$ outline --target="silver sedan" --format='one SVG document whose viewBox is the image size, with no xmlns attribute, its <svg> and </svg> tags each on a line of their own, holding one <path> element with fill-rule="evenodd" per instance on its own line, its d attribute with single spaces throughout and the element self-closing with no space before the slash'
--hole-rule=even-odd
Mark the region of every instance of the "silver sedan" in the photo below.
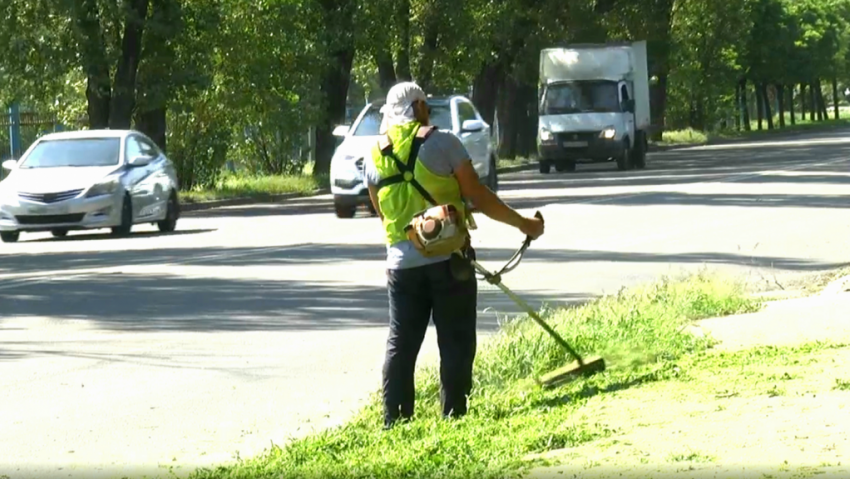
<svg viewBox="0 0 850 479">
<path fill-rule="evenodd" d="M 71 230 L 111 228 L 113 235 L 128 235 L 135 224 L 155 223 L 162 232 L 174 231 L 179 214 L 178 182 L 174 165 L 148 136 L 134 130 L 81 130 L 48 134 L 37 139 L 18 160 L 8 160 L 1 166 L 9 171 L 9 176 L 0 182 L 0 238 L 4 242 L 16 242 L 22 232 L 50 231 L 55 236 L 64 236 Z"/>
</svg>

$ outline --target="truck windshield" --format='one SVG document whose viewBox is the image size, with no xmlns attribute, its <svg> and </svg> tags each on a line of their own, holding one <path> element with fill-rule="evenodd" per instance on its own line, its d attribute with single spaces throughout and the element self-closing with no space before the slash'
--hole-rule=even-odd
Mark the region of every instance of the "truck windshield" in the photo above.
<svg viewBox="0 0 850 479">
<path fill-rule="evenodd" d="M 376 136 L 381 134 L 379 132 L 383 115 L 380 111 L 379 107 L 373 106 L 366 112 L 357 126 L 353 134 L 355 136 Z M 438 104 L 437 105 L 431 104 L 430 123 L 441 130 L 448 131 L 452 131 L 453 127 L 451 112 L 448 105 Z"/>
<path fill-rule="evenodd" d="M 547 86 L 541 107 L 541 114 L 561 114 L 595 112 L 621 112 L 620 104 L 616 82 L 606 81 L 579 81 L 581 82 L 559 83 Z"/>
</svg>

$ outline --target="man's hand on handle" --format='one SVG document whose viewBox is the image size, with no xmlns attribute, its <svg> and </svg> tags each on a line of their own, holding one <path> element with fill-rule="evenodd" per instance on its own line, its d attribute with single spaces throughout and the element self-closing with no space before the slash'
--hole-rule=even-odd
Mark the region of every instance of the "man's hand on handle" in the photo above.
<svg viewBox="0 0 850 479">
<path fill-rule="evenodd" d="M 523 223 L 520 229 L 522 233 L 536 240 L 538 238 L 544 233 L 544 224 L 541 218 L 523 218 Z"/>
<path fill-rule="evenodd" d="M 544 222 L 541 216 L 533 217 L 523 217 L 522 224 L 520 227 L 520 231 L 524 234 L 535 240 L 541 236 L 544 232 Z"/>
</svg>

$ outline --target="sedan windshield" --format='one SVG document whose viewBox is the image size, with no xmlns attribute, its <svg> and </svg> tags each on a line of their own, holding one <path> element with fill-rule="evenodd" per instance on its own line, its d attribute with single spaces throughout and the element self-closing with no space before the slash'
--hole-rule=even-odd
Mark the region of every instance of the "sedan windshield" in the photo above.
<svg viewBox="0 0 850 479">
<path fill-rule="evenodd" d="M 362 118 L 353 134 L 355 136 L 375 136 L 380 135 L 380 128 L 383 114 L 379 111 L 379 107 L 371 107 Z M 451 112 L 448 105 L 431 105 L 430 122 L 439 129 L 449 131 L 453 130 Z"/>
<path fill-rule="evenodd" d="M 19 167 L 24 169 L 31 168 L 82 167 L 112 166 L 119 164 L 120 150 L 120 138 L 88 138 L 82 139 L 48 140 L 39 142 Z"/>
<path fill-rule="evenodd" d="M 582 82 L 560 83 L 549 86 L 546 91 L 541 108 L 543 114 L 560 114 L 594 112 L 620 112 L 619 97 L 616 83 L 608 81 L 580 81 Z"/>
</svg>

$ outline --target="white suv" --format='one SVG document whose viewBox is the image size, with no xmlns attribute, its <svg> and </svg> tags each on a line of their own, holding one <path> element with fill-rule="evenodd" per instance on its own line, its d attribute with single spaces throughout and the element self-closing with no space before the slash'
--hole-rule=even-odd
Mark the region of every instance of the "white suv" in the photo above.
<svg viewBox="0 0 850 479">
<path fill-rule="evenodd" d="M 379 131 L 382 118 L 380 111 L 383 101 L 378 101 L 366 105 L 357 117 L 350 128 L 344 125 L 337 127 L 333 133 L 344 138 L 342 142 L 337 148 L 331 162 L 330 181 L 337 218 L 354 218 L 358 206 L 367 206 L 374 214 L 363 177 L 363 160 L 371 154 L 371 150 L 380 136 Z M 483 119 L 471 101 L 463 96 L 456 95 L 447 97 L 429 97 L 427 101 L 431 109 L 430 119 L 432 125 L 443 131 L 451 132 L 460 139 L 470 155 L 475 169 L 483 183 L 496 193 L 498 185 L 495 154 L 491 139 L 491 128 Z"/>
</svg>

